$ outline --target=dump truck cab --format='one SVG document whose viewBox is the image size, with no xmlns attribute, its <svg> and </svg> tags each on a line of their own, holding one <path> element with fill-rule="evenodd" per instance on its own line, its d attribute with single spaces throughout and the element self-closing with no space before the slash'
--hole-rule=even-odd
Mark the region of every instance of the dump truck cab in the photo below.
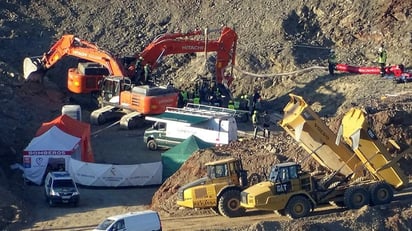
<svg viewBox="0 0 412 231">
<path fill-rule="evenodd" d="M 313 207 L 314 201 L 310 194 L 313 190 L 314 186 L 314 182 L 311 177 L 310 174 L 301 170 L 301 165 L 294 162 L 288 162 L 275 165 L 272 168 L 269 176 L 269 180 L 257 184 L 248 188 L 241 192 L 241 206 L 247 209 L 271 210 L 278 211 L 282 214 L 286 214 L 294 218 L 304 216 L 306 216 Z"/>
<path fill-rule="evenodd" d="M 243 166 L 241 160 L 236 158 L 225 159 L 207 163 L 205 165 L 207 169 L 207 176 L 183 186 L 178 191 L 178 196 L 177 205 L 190 208 L 212 208 L 219 212 L 221 215 L 229 217 L 237 217 L 243 215 L 244 211 L 244 208 L 240 207 L 240 191 L 248 186 L 247 175 L 247 171 L 243 169 Z"/>
</svg>

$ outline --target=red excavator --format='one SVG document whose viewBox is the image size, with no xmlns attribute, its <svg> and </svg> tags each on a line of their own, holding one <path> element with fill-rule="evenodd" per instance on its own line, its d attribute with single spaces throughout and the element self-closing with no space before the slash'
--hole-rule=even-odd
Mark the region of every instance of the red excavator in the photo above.
<svg viewBox="0 0 412 231">
<path fill-rule="evenodd" d="M 92 112 L 90 119 L 92 124 L 101 124 L 109 120 L 122 116 L 120 122 L 121 127 L 130 128 L 139 125 L 142 116 L 150 114 L 160 114 L 169 106 L 173 107 L 177 106 L 177 92 L 171 87 L 161 87 L 150 85 L 140 85 L 132 81 L 136 72 L 133 63 L 142 58 L 142 66 L 148 64 L 153 70 L 165 55 L 202 52 L 216 52 L 215 75 L 215 81 L 218 87 L 227 89 L 233 80 L 233 66 L 235 62 L 237 35 L 235 31 L 228 27 L 223 27 L 218 30 L 205 30 L 204 39 L 189 39 L 191 37 L 204 35 L 201 29 L 186 33 L 169 33 L 159 36 L 144 49 L 140 54 L 122 59 L 123 63 L 106 52 L 101 50 L 95 45 L 77 38 L 72 35 L 63 36 L 43 57 L 33 57 L 24 59 L 24 75 L 26 79 L 41 76 L 64 56 L 73 56 L 92 62 L 86 63 L 79 63 L 78 68 L 69 69 L 68 87 L 70 91 L 77 93 L 99 92 L 102 107 Z M 211 41 L 208 34 L 212 32 L 220 32 L 220 37 Z M 231 63 L 232 69 L 229 74 L 225 74 L 226 69 Z M 124 61 L 130 66 L 123 66 Z M 108 74 L 103 73 L 105 69 Z"/>
</svg>

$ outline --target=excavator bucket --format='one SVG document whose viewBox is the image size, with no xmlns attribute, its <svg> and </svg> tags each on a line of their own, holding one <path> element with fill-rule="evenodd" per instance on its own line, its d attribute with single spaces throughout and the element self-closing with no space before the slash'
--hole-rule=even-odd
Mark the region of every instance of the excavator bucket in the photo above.
<svg viewBox="0 0 412 231">
<path fill-rule="evenodd" d="M 23 65 L 23 69 L 24 79 L 29 80 L 38 80 L 42 79 L 45 74 L 45 70 L 46 71 L 43 66 L 41 59 L 42 57 L 40 56 L 36 56 L 38 57 L 26 57 L 24 60 Z"/>
</svg>

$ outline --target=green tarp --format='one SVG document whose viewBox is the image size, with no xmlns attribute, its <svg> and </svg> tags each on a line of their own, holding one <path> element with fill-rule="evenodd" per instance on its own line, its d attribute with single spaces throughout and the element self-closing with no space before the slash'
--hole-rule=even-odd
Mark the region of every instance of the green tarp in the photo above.
<svg viewBox="0 0 412 231">
<path fill-rule="evenodd" d="M 204 149 L 213 146 L 213 144 L 208 143 L 200 139 L 195 136 L 191 136 L 178 145 L 161 154 L 161 158 L 163 167 L 163 181 L 169 177 L 174 174 L 189 157 L 196 151 L 200 149 Z"/>
</svg>

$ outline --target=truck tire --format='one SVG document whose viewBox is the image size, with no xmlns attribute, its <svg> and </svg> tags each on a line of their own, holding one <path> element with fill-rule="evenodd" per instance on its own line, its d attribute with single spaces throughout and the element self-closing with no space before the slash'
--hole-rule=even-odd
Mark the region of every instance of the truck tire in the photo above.
<svg viewBox="0 0 412 231">
<path fill-rule="evenodd" d="M 153 139 L 152 139 L 148 141 L 147 144 L 147 148 L 152 151 L 153 151 L 157 150 L 158 146 L 155 140 Z"/>
<path fill-rule="evenodd" d="M 285 211 L 286 216 L 287 216 L 292 219 L 295 219 L 307 216 L 310 212 L 311 208 L 311 203 L 308 198 L 298 195 L 291 198 L 290 198 L 288 203 L 287 204 L 284 213 Z"/>
<path fill-rule="evenodd" d="M 354 186 L 349 188 L 345 190 L 344 195 L 344 202 L 345 206 L 349 209 L 358 209 L 365 205 L 369 204 L 370 199 L 368 191 L 365 188 L 361 187 Z"/>
<path fill-rule="evenodd" d="M 374 184 L 369 188 L 370 196 L 370 205 L 377 205 L 386 204 L 391 202 L 393 198 L 393 191 L 391 187 L 391 186 L 384 182 L 378 182 Z"/>
<path fill-rule="evenodd" d="M 230 189 L 226 191 L 220 196 L 218 203 L 218 208 L 219 212 L 222 216 L 229 217 L 239 217 L 245 214 L 245 210 L 244 208 L 240 206 L 240 190 Z"/>
</svg>

